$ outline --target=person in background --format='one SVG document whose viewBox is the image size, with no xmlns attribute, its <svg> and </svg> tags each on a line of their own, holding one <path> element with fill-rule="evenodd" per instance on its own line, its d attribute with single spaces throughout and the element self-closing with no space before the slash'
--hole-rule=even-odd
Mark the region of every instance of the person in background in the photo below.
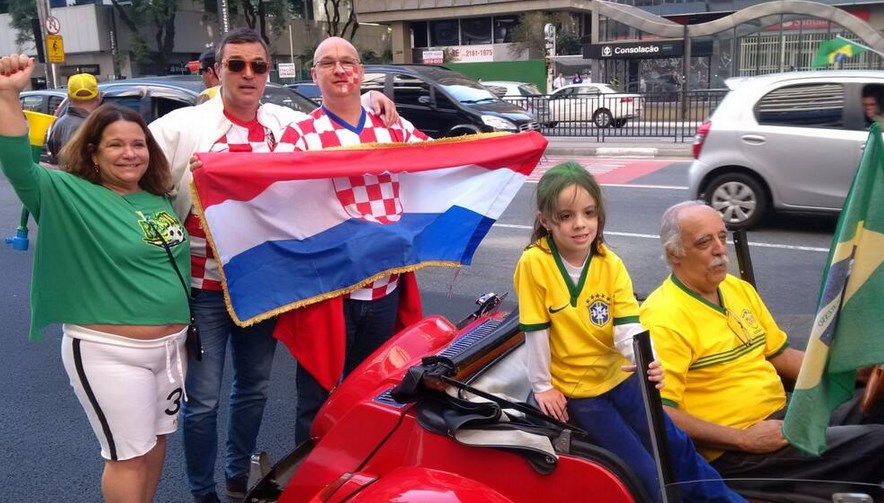
<svg viewBox="0 0 884 503">
<path fill-rule="evenodd" d="M 216 58 L 214 49 L 209 48 L 199 56 L 199 67 L 198 72 L 206 88 L 212 88 L 221 84 L 216 65 Z"/>
<path fill-rule="evenodd" d="M 663 389 L 663 370 L 657 360 L 637 373 L 632 345 L 633 336 L 644 330 L 638 319 L 639 308 L 629 275 L 621 259 L 604 244 L 605 209 L 600 186 L 586 169 L 574 162 L 566 162 L 552 168 L 541 177 L 536 189 L 537 214 L 531 243 L 522 254 L 515 269 L 514 283 L 518 298 L 520 327 L 525 333 L 528 371 L 533 393 L 541 411 L 562 421 L 572 418 L 586 431 L 590 440 L 620 457 L 635 471 L 649 496 L 656 502 L 663 501 L 642 398 L 639 379 L 648 379 Z M 684 502 L 745 502 L 722 482 L 721 478 L 697 452 L 691 440 L 664 415 L 673 468 L 678 482 L 691 482 L 679 486 Z"/>
<path fill-rule="evenodd" d="M 383 118 L 363 105 L 360 100 L 360 85 L 364 76 L 364 70 L 356 48 L 344 38 L 332 37 L 322 41 L 315 51 L 311 76 L 322 92 L 322 106 L 310 114 L 310 118 L 299 122 L 287 129 L 276 152 L 311 150 L 368 143 L 419 142 L 427 140 L 427 136 L 403 118 L 390 125 L 385 124 Z M 413 273 L 383 277 L 364 287 L 345 295 L 341 309 L 335 315 L 343 317 L 346 334 L 346 351 L 343 378 L 394 334 L 400 302 L 416 302 L 419 309 Z M 313 419 L 330 394 L 300 365 L 297 371 L 297 393 L 296 442 L 300 443 L 308 438 Z M 387 182 L 380 176 L 373 181 L 375 187 L 396 181 L 386 174 Z M 401 292 L 407 288 L 415 296 L 400 297 Z M 370 177 L 366 177 L 365 184 L 372 188 Z"/>
<path fill-rule="evenodd" d="M 581 77 L 579 72 L 576 72 L 572 80 L 572 84 L 578 84 L 583 83 L 583 79 Z"/>
<path fill-rule="evenodd" d="M 862 90 L 862 104 L 866 126 L 870 126 L 874 122 L 879 122 L 883 119 L 881 107 L 882 90 L 879 86 L 871 85 L 865 85 Z"/>
<path fill-rule="evenodd" d="M 568 84 L 567 83 L 567 82 L 563 74 L 563 73 L 560 72 L 557 77 L 553 80 L 553 90 L 558 89 Z"/>
<path fill-rule="evenodd" d="M 48 134 L 47 145 L 50 156 L 50 162 L 55 165 L 59 164 L 59 153 L 90 113 L 100 105 L 101 99 L 96 78 L 92 74 L 83 73 L 73 75 L 68 79 L 67 88 L 67 93 L 69 100 L 69 106 L 65 113 L 53 123 Z"/>
<path fill-rule="evenodd" d="M 260 101 L 266 87 L 271 62 L 267 45 L 256 31 L 239 27 L 227 33 L 217 49 L 217 69 L 221 84 L 220 92 L 201 105 L 177 109 L 151 123 L 150 128 L 172 166 L 173 204 L 179 217 L 184 221 L 192 240 L 192 307 L 203 345 L 202 361 L 191 358 L 186 382 L 188 397 L 182 408 L 184 450 L 189 487 L 195 502 L 219 502 L 214 477 L 218 443 L 217 420 L 226 354 L 229 345 L 233 371 L 233 382 L 230 394 L 225 461 L 226 494 L 233 498 L 242 498 L 246 491 L 250 457 L 254 453 L 267 399 L 276 340 L 273 336 L 275 318 L 247 327 L 239 327 L 233 322 L 226 308 L 218 265 L 192 204 L 190 185 L 192 179 L 191 164 L 195 152 L 273 152 L 287 126 L 308 116 L 292 109 Z M 372 98 L 372 107 L 384 109 L 388 121 L 398 119 L 391 101 L 379 93 L 368 93 L 364 99 Z"/>
<path fill-rule="evenodd" d="M 879 485 L 884 478 L 884 427 L 880 424 L 855 424 L 856 400 L 836 409 L 826 433 L 828 448 L 820 457 L 809 456 L 791 445 L 781 432 L 788 399 L 782 379 L 795 382 L 805 353 L 792 348 L 752 284 L 728 274 L 727 233 L 721 214 L 701 201 L 687 201 L 670 207 L 663 215 L 660 236 L 671 275 L 641 304 L 641 323 L 650 330 L 658 356 L 665 362 L 666 388 L 661 391 L 663 405 L 671 419 L 689 435 L 712 466 L 741 494 L 767 501 L 787 502 L 806 501 L 830 501 L 835 486 L 818 481 L 844 481 Z M 880 414 L 865 421 L 881 423 Z"/>
<path fill-rule="evenodd" d="M 137 111 L 107 104 L 93 111 L 62 150 L 63 170 L 46 169 L 32 161 L 26 126 L 18 96 L 29 83 L 36 63 L 25 55 L 0 57 L 0 168 L 39 226 L 31 293 L 31 339 L 38 340 L 45 325 L 62 322 L 61 360 L 100 445 L 104 466 L 100 489 L 107 503 L 151 503 L 163 470 L 167 435 L 175 431 L 182 399 L 187 357 L 182 356 L 190 316 L 184 284 L 190 277 L 188 239 L 167 198 L 171 185 L 168 163 Z M 69 428 L 59 410 L 60 427 Z"/>
</svg>

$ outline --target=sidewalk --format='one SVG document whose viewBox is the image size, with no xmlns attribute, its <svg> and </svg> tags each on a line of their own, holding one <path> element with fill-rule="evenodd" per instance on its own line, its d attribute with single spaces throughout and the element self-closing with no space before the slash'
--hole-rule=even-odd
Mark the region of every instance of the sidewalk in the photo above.
<svg viewBox="0 0 884 503">
<path fill-rule="evenodd" d="M 692 155 L 692 142 L 674 142 L 672 138 L 643 138 L 639 137 L 625 138 L 617 138 L 607 137 L 604 142 L 599 142 L 593 137 L 567 137 L 547 136 L 549 143 L 546 151 L 546 155 L 584 156 L 644 158 L 659 158 L 690 159 Z"/>
</svg>

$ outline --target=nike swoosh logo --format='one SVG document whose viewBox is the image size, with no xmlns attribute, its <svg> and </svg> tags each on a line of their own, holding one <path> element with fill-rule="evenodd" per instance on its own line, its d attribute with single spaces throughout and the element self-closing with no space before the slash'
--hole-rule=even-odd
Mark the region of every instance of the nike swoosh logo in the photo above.
<svg viewBox="0 0 884 503">
<path fill-rule="evenodd" d="M 555 309 L 551 307 L 548 308 L 549 313 L 552 314 L 556 313 L 563 310 L 564 309 L 569 305 L 567 304 L 559 308 Z"/>
</svg>

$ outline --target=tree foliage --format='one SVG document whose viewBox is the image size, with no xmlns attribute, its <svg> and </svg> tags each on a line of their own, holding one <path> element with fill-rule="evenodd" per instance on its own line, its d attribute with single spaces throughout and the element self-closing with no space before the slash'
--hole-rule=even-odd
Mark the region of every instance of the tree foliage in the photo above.
<svg viewBox="0 0 884 503">
<path fill-rule="evenodd" d="M 546 53 L 546 42 L 544 34 L 544 25 L 552 22 L 556 27 L 556 53 L 559 55 L 580 54 L 582 50 L 581 38 L 578 31 L 579 27 L 574 17 L 566 12 L 556 12 L 552 13 L 537 11 L 521 14 L 518 25 L 513 29 L 513 40 L 518 50 L 523 51 L 528 50 L 530 57 L 540 57 Z"/>
<path fill-rule="evenodd" d="M 11 19 L 11 26 L 16 34 L 15 43 L 20 46 L 28 42 L 34 42 L 34 38 L 32 28 L 32 19 L 38 18 L 38 14 L 35 1 L 31 0 L 9 0 L 9 12 Z"/>
<path fill-rule="evenodd" d="M 248 27 L 258 32 L 266 43 L 270 44 L 271 39 L 278 36 L 286 29 L 289 17 L 294 13 L 294 5 L 285 0 L 238 0 L 238 6 L 240 7 Z"/>
<path fill-rule="evenodd" d="M 327 21 L 326 33 L 330 36 L 338 36 L 352 40 L 359 26 L 354 3 L 352 0 L 323 0 L 323 8 Z M 342 14 L 346 14 L 346 21 L 341 25 Z M 347 34 L 349 29 L 349 35 Z"/>
<path fill-rule="evenodd" d="M 118 0 L 110 0 L 121 20 L 131 30 L 133 38 L 129 49 L 135 60 L 141 63 L 149 62 L 153 64 L 155 72 L 162 75 L 166 73 L 168 62 L 173 51 L 175 38 L 175 29 L 174 22 L 177 11 L 178 4 L 177 0 L 132 0 L 132 4 L 128 8 L 120 4 Z M 154 44 L 149 44 L 147 39 L 152 36 Z M 150 29 L 151 33 L 143 33 L 142 29 L 146 30 Z"/>
</svg>

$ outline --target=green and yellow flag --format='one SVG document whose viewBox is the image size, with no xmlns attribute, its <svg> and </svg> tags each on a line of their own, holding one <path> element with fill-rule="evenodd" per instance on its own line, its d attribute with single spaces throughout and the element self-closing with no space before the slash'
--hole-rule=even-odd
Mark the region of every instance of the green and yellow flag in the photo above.
<svg viewBox="0 0 884 503">
<path fill-rule="evenodd" d="M 857 368 L 884 362 L 884 250 L 884 146 L 879 125 L 875 123 L 871 127 L 863 156 L 838 222 L 822 279 L 817 311 L 804 359 L 785 419 L 782 431 L 791 444 L 810 454 L 819 455 L 826 450 L 825 432 L 832 410 L 853 396 Z"/>
<path fill-rule="evenodd" d="M 844 61 L 867 50 L 866 47 L 842 37 L 837 37 L 834 39 L 821 42 L 816 56 L 812 64 L 814 68 L 821 67 Z"/>
</svg>

